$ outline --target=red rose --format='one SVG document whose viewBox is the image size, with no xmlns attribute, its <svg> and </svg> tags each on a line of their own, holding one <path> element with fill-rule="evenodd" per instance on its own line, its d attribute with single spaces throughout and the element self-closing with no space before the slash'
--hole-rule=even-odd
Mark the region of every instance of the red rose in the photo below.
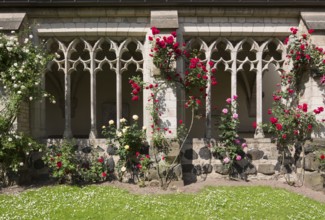
<svg viewBox="0 0 325 220">
<path fill-rule="evenodd" d="M 178 36 L 177 35 L 176 31 L 173 31 L 172 33 L 171 31 L 171 35 L 174 37 Z"/>
<path fill-rule="evenodd" d="M 101 156 L 98 160 L 99 163 L 103 163 L 104 161 L 104 160 Z"/>
<path fill-rule="evenodd" d="M 60 161 L 58 162 L 57 163 L 57 167 L 60 169 L 62 166 L 62 162 Z"/>
<path fill-rule="evenodd" d="M 141 154 L 139 152 L 136 152 L 136 157 L 137 157 Z"/>
<path fill-rule="evenodd" d="M 137 164 L 137 168 L 140 169 L 142 169 L 142 165 L 141 164 Z"/>
<path fill-rule="evenodd" d="M 155 27 L 151 27 L 152 33 L 154 35 L 158 34 L 161 32 Z"/>
<path fill-rule="evenodd" d="M 148 155 L 146 155 L 146 158 L 150 159 L 150 156 Z"/>
<path fill-rule="evenodd" d="M 323 153 L 320 157 L 321 160 L 324 160 L 325 159 L 325 155 Z"/>
<path fill-rule="evenodd" d="M 309 111 L 308 110 L 308 105 L 305 103 L 303 103 L 302 110 L 305 112 Z"/>
<path fill-rule="evenodd" d="M 270 120 L 271 123 L 274 124 L 278 122 L 278 119 L 274 117 L 271 117 Z"/>
<path fill-rule="evenodd" d="M 132 99 L 132 101 L 138 101 L 139 99 L 139 97 L 137 96 L 133 96 Z"/>
<path fill-rule="evenodd" d="M 197 99 L 196 98 L 196 103 L 199 105 L 201 105 L 201 100 Z"/>
<path fill-rule="evenodd" d="M 184 124 L 183 123 L 182 119 L 180 119 L 179 122 L 180 125 Z"/>
<path fill-rule="evenodd" d="M 322 107 L 318 107 L 318 111 L 321 112 L 325 111 L 324 110 L 324 108 Z"/>
<path fill-rule="evenodd" d="M 255 122 L 253 122 L 252 125 L 255 130 L 257 126 L 257 123 Z"/>
<path fill-rule="evenodd" d="M 314 29 L 309 29 L 308 32 L 310 34 L 312 34 L 314 31 Z"/>
<path fill-rule="evenodd" d="M 310 124 L 307 126 L 308 130 L 312 130 L 313 126 Z"/>
<path fill-rule="evenodd" d="M 282 136 L 283 139 L 286 139 L 287 137 L 286 133 L 285 135 L 284 133 Z"/>
<path fill-rule="evenodd" d="M 107 173 L 106 172 L 102 172 L 102 177 L 106 177 L 107 175 Z"/>
<path fill-rule="evenodd" d="M 153 37 L 151 36 L 148 37 L 149 41 L 153 41 Z"/>
<path fill-rule="evenodd" d="M 283 128 L 283 126 L 279 123 L 277 124 L 276 125 L 276 129 L 278 130 L 282 130 Z"/>
<path fill-rule="evenodd" d="M 272 110 L 270 109 L 268 109 L 268 113 L 269 115 L 272 114 Z"/>
</svg>

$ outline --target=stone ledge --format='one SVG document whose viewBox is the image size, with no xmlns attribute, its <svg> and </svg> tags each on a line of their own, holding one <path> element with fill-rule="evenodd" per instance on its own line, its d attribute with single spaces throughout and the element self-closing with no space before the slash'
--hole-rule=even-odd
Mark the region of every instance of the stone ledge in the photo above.
<svg viewBox="0 0 325 220">
<path fill-rule="evenodd" d="M 171 10 L 169 11 L 151 11 L 151 13 L 150 18 L 151 16 L 150 22 L 151 26 L 154 26 L 158 28 L 171 28 L 175 29 L 179 27 L 178 20 L 178 12 L 175 10 Z"/>
</svg>

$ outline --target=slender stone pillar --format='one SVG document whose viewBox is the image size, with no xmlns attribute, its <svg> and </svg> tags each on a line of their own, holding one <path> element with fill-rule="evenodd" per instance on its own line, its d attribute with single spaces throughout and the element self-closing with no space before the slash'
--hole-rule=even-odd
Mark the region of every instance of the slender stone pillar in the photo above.
<svg viewBox="0 0 325 220">
<path fill-rule="evenodd" d="M 120 121 L 122 114 L 122 76 L 120 70 L 120 54 L 118 54 L 116 68 L 116 104 L 116 120 L 117 128 L 120 128 Z"/>
<path fill-rule="evenodd" d="M 72 138 L 71 119 L 71 75 L 69 72 L 68 52 L 69 51 L 66 51 L 64 52 L 65 60 L 64 72 L 65 80 L 64 78 L 65 98 L 65 126 L 64 135 L 63 133 L 64 138 Z"/>
<path fill-rule="evenodd" d="M 205 134 L 206 138 L 211 139 L 211 74 L 209 62 L 210 60 L 211 54 L 210 50 L 206 52 L 207 60 L 206 69 L 207 67 L 208 73 L 208 78 L 206 92 L 207 96 L 206 97 L 206 114 L 205 112 L 206 120 L 206 129 Z"/>
<path fill-rule="evenodd" d="M 257 91 L 256 96 L 257 97 L 256 102 L 256 120 L 257 126 L 255 131 L 254 138 L 264 138 L 264 134 L 263 129 L 261 126 L 263 113 L 262 110 L 262 54 L 263 52 L 262 51 L 258 51 L 256 55 L 257 57 L 258 62 L 257 65 L 256 84 Z"/>
<path fill-rule="evenodd" d="M 90 102 L 91 118 L 91 128 L 89 136 L 90 139 L 94 139 L 97 138 L 98 134 L 97 133 L 97 115 L 96 108 L 97 104 L 96 95 L 96 74 L 95 69 L 94 52 L 92 49 L 90 52 L 90 92 L 91 98 Z"/>
<path fill-rule="evenodd" d="M 231 98 L 233 98 L 236 94 L 237 96 L 237 67 L 236 63 L 237 57 L 237 51 L 233 50 L 232 52 L 231 50 L 231 59 L 233 62 L 232 61 L 231 72 Z M 233 111 L 237 112 L 237 109 L 233 109 Z"/>
</svg>

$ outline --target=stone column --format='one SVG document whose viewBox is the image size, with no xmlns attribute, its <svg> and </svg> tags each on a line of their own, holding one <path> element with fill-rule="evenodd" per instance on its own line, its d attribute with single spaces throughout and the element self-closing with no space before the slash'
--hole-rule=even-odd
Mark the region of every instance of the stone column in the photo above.
<svg viewBox="0 0 325 220">
<path fill-rule="evenodd" d="M 96 108 L 97 104 L 96 97 L 96 74 L 95 69 L 94 52 L 92 49 L 90 52 L 90 94 L 90 99 L 91 117 L 91 128 L 89 136 L 90 139 L 94 139 L 97 138 L 97 115 Z"/>
<path fill-rule="evenodd" d="M 167 133 L 166 136 L 168 138 L 172 138 L 176 137 L 177 129 L 177 103 L 176 88 L 169 87 L 164 90 L 162 94 L 157 94 L 162 96 L 165 106 L 164 105 L 165 110 L 161 116 L 162 123 L 166 125 L 172 133 Z M 151 11 L 151 26 L 154 26 L 161 30 L 160 36 L 169 35 L 171 31 L 178 29 L 179 26 L 178 21 L 178 12 L 174 10 L 169 10 L 167 11 Z"/>
<path fill-rule="evenodd" d="M 207 139 L 211 139 L 211 75 L 210 66 L 209 64 L 211 52 L 209 51 L 206 52 L 207 62 L 206 67 L 208 71 L 208 78 L 206 92 L 207 96 L 206 97 L 206 115 L 205 113 L 206 121 L 206 130 L 205 135 Z"/>
<path fill-rule="evenodd" d="M 120 69 L 120 54 L 117 55 L 116 73 L 116 120 L 117 128 L 120 128 L 120 121 L 122 114 L 122 77 Z"/>
<path fill-rule="evenodd" d="M 65 128 L 63 136 L 65 138 L 72 138 L 71 119 L 71 75 L 69 71 L 68 52 L 69 51 L 65 51 L 64 53 L 65 59 L 64 74 L 65 80 L 64 78 L 65 98 Z"/>
<path fill-rule="evenodd" d="M 256 55 L 257 57 L 258 62 L 257 66 L 256 83 L 256 98 L 257 96 L 256 103 L 256 120 L 257 126 L 255 131 L 254 138 L 264 138 L 264 134 L 263 129 L 261 126 L 263 114 L 262 113 L 262 54 L 263 52 L 262 51 L 258 51 Z"/>
<path fill-rule="evenodd" d="M 237 96 L 237 62 L 236 64 L 237 58 L 237 52 L 238 51 L 234 50 L 232 51 L 231 52 L 231 59 L 233 62 L 232 61 L 231 72 L 231 98 L 233 98 L 236 94 Z M 237 112 L 237 109 L 233 109 L 233 111 Z"/>
</svg>

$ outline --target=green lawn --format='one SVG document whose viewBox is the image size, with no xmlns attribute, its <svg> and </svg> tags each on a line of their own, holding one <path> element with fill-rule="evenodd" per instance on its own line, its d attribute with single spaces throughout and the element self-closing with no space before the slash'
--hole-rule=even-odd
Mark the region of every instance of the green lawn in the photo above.
<svg viewBox="0 0 325 220">
<path fill-rule="evenodd" d="M 325 219 L 325 205 L 296 194 L 280 189 L 273 189 L 269 187 L 211 187 L 204 189 L 200 194 L 179 194 L 152 196 L 146 196 L 134 195 L 117 188 L 105 186 L 89 186 L 81 188 L 68 186 L 57 186 L 53 187 L 45 187 L 40 189 L 27 191 L 18 195 L 0 195 L 0 219 L 97 219 L 153 219 L 262 219 Z"/>
</svg>

